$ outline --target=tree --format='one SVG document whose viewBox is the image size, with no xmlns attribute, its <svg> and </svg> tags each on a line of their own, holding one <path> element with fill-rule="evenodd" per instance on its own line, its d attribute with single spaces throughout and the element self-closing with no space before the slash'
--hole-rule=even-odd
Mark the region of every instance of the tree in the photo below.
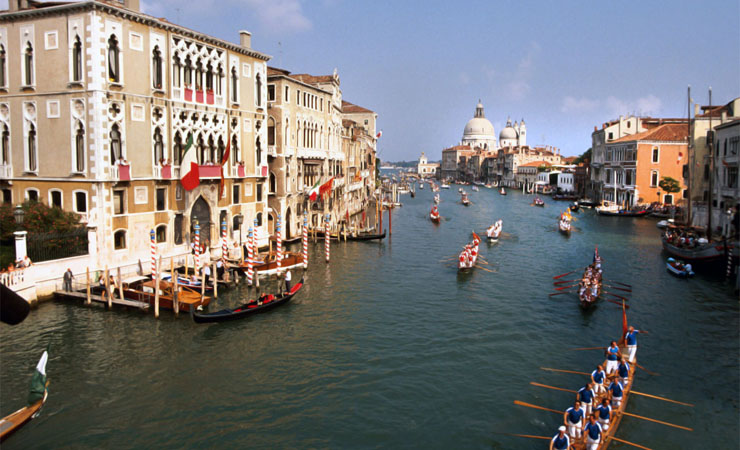
<svg viewBox="0 0 740 450">
<path fill-rule="evenodd" d="M 591 160 L 592 150 L 593 149 L 589 148 L 574 161 L 574 164 L 578 165 L 579 164 L 586 161 L 590 161 Z"/>
<path fill-rule="evenodd" d="M 679 182 L 675 179 L 671 177 L 663 177 L 658 184 L 660 188 L 667 193 L 671 194 L 676 193 L 681 191 L 681 186 Z"/>
</svg>

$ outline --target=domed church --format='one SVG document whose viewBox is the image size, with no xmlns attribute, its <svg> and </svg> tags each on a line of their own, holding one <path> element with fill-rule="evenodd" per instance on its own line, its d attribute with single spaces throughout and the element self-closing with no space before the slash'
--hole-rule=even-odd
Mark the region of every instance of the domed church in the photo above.
<svg viewBox="0 0 740 450">
<path fill-rule="evenodd" d="M 524 119 L 522 119 L 520 125 L 515 121 L 512 127 L 511 119 L 508 118 L 506 127 L 501 132 L 499 136 L 499 142 L 500 148 L 524 146 L 526 145 L 526 128 Z"/>
<path fill-rule="evenodd" d="M 487 150 L 496 150 L 500 148 L 509 147 L 526 146 L 526 126 L 523 118 L 520 123 L 514 122 L 513 126 L 510 117 L 507 121 L 507 125 L 500 133 L 498 143 L 493 124 L 485 117 L 484 108 L 480 100 L 476 107 L 474 117 L 467 122 L 464 131 L 461 144 L 470 146 L 472 149 L 479 148 Z"/>
</svg>

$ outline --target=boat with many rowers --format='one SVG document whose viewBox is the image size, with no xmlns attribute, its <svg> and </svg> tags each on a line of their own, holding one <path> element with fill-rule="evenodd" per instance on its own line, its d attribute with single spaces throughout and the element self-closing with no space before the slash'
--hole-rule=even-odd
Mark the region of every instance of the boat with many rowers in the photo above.
<svg viewBox="0 0 740 450">
<path fill-rule="evenodd" d="M 433 223 L 438 224 L 440 223 L 440 215 L 436 204 L 433 204 L 430 213 L 430 219 Z"/>
<path fill-rule="evenodd" d="M 499 219 L 486 230 L 486 234 L 489 242 L 494 243 L 498 242 L 502 229 L 503 222 L 502 219 Z"/>
<path fill-rule="evenodd" d="M 473 239 L 471 243 L 466 245 L 462 252 L 460 254 L 458 260 L 458 272 L 463 272 L 468 271 L 474 267 L 477 261 L 480 239 L 477 234 L 473 231 Z"/>
</svg>

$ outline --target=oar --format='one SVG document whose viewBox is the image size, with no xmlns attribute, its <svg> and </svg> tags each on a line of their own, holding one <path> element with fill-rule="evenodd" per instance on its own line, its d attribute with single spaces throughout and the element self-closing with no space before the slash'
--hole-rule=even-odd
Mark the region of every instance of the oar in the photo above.
<svg viewBox="0 0 740 450">
<path fill-rule="evenodd" d="M 568 280 L 558 281 L 553 283 L 554 285 L 565 284 L 575 282 L 581 281 L 576 279 L 577 280 Z"/>
<path fill-rule="evenodd" d="M 634 363 L 637 367 L 646 372 L 650 375 L 657 376 L 661 375 L 660 374 L 655 372 L 653 372 L 647 369 L 635 361 Z"/>
<path fill-rule="evenodd" d="M 693 404 L 681 402 L 658 396 L 639 392 L 632 390 L 630 393 L 643 396 L 650 398 L 657 399 L 669 402 L 691 407 L 695 406 Z"/>
<path fill-rule="evenodd" d="M 576 371 L 557 369 L 544 367 L 540 367 L 541 370 L 551 371 L 555 372 L 570 373 L 590 376 L 591 374 L 589 373 Z"/>
<path fill-rule="evenodd" d="M 603 350 L 607 348 L 602 346 L 600 347 L 594 347 L 578 348 L 569 349 L 572 351 L 593 350 L 598 350 L 596 349 Z"/>
<path fill-rule="evenodd" d="M 548 411 L 560 414 L 564 414 L 564 411 L 560 411 L 548 408 L 535 405 L 524 402 L 518 400 L 514 400 L 514 404 L 527 407 Z"/>
<path fill-rule="evenodd" d="M 632 288 L 634 286 L 627 284 L 623 283 L 613 280 L 605 280 L 603 281 L 608 281 L 614 283 L 622 285 L 626 287 Z"/>
<path fill-rule="evenodd" d="M 555 290 L 559 290 L 558 291 L 562 290 L 567 289 L 578 286 L 577 284 L 573 284 L 575 285 L 564 286 L 555 288 Z"/>
<path fill-rule="evenodd" d="M 626 444 L 645 450 L 653 450 L 649 448 L 638 444 L 637 444 L 621 439 L 617 438 L 613 436 L 609 436 L 605 439 L 607 440 L 611 439 L 618 442 Z"/>
<path fill-rule="evenodd" d="M 632 292 L 632 290 L 627 288 L 622 288 L 615 286 L 607 284 L 604 283 L 603 285 L 611 288 L 619 290 L 628 292 Z"/>
<path fill-rule="evenodd" d="M 625 297 L 615 294 L 605 291 L 603 291 L 603 293 L 609 295 L 613 296 L 622 300 L 628 301 L 629 299 Z"/>
<path fill-rule="evenodd" d="M 572 393 L 576 393 L 579 391 L 569 389 L 561 388 L 556 387 L 538 383 L 536 382 L 530 382 L 530 384 L 536 386 L 550 389 L 568 392 Z"/>
<path fill-rule="evenodd" d="M 693 431 L 693 429 L 691 428 L 678 425 L 646 417 L 622 411 L 624 412 L 621 413 L 627 416 L 628 416 L 637 418 L 657 423 L 676 428 L 682 429 L 688 431 Z"/>
<path fill-rule="evenodd" d="M 552 279 L 557 279 L 561 278 L 565 276 L 573 273 L 577 271 L 571 271 L 557 276 L 552 277 L 554 278 Z"/>
<path fill-rule="evenodd" d="M 492 273 L 496 273 L 495 271 L 488 269 L 484 267 L 478 267 L 479 269 L 487 271 Z"/>
<path fill-rule="evenodd" d="M 564 294 L 576 293 L 573 291 L 567 291 L 563 292 L 553 293 L 549 294 L 550 297 L 553 296 Z"/>
<path fill-rule="evenodd" d="M 623 304 L 614 300 L 606 298 L 604 298 L 605 301 L 613 303 L 617 305 L 622 306 Z M 625 309 L 629 309 L 630 307 L 626 305 L 624 305 Z"/>
<path fill-rule="evenodd" d="M 541 436 L 531 435 L 519 434 L 500 432 L 495 432 L 493 433 L 499 434 L 517 437 L 527 438 L 538 439 L 549 440 L 553 439 L 551 437 Z"/>
</svg>

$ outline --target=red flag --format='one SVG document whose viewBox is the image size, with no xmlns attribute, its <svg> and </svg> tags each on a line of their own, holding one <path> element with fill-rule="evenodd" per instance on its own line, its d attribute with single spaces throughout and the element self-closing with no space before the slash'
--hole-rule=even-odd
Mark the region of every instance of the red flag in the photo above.
<svg viewBox="0 0 740 450">
<path fill-rule="evenodd" d="M 230 140 L 227 144 L 226 148 L 221 161 L 221 167 L 220 174 L 221 176 L 219 190 L 219 198 L 222 198 L 224 194 L 225 183 L 224 172 L 224 166 L 226 162 L 228 162 L 229 157 L 230 153 Z"/>
<path fill-rule="evenodd" d="M 622 339 L 623 341 L 628 330 L 628 324 L 627 320 L 625 304 L 624 299 L 622 302 L 623 315 L 622 322 Z"/>
<path fill-rule="evenodd" d="M 334 177 L 331 177 L 328 181 L 320 186 L 319 191 L 319 196 L 324 196 L 327 192 L 331 191 L 333 185 L 333 181 Z"/>
</svg>

